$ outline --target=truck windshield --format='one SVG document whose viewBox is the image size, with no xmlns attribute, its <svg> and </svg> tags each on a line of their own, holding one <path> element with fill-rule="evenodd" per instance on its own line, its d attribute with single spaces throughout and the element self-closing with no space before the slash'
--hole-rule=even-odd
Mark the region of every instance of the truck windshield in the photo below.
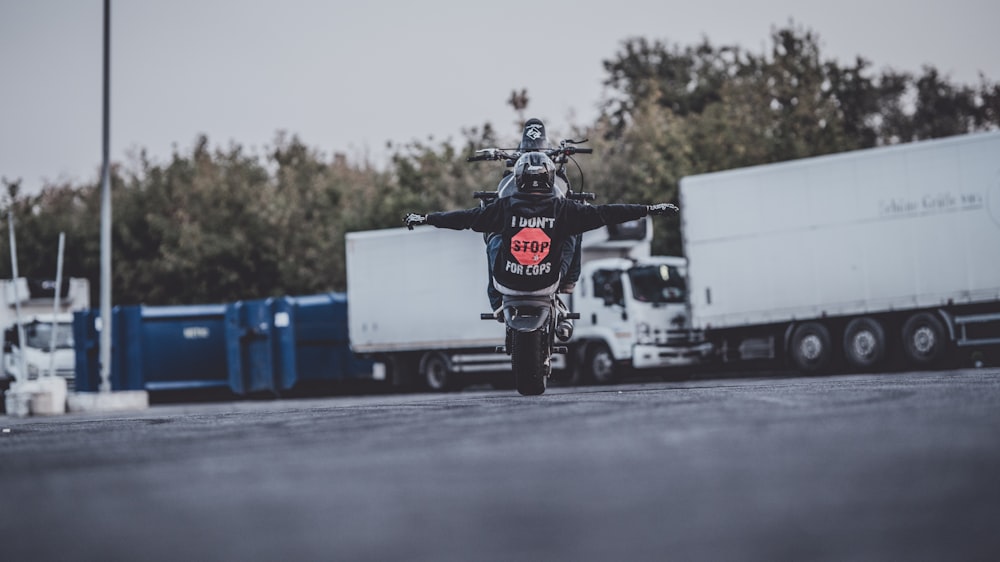
<svg viewBox="0 0 1000 562">
<path fill-rule="evenodd" d="M 634 298 L 639 302 L 662 303 L 684 303 L 686 298 L 686 281 L 677 267 L 664 264 L 634 267 L 628 271 L 629 277 Z"/>
<path fill-rule="evenodd" d="M 44 350 L 50 349 L 53 336 L 52 324 L 39 322 L 25 326 L 25 330 L 26 346 L 34 348 Z M 56 349 L 72 349 L 74 345 L 72 325 L 67 323 L 57 323 L 54 336 Z"/>
</svg>

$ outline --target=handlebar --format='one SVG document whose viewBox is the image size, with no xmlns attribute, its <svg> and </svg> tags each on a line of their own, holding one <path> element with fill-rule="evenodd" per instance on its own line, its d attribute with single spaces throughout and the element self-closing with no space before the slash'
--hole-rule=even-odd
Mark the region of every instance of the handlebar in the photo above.
<svg viewBox="0 0 1000 562">
<path fill-rule="evenodd" d="M 516 160 L 522 154 L 514 149 L 483 149 L 476 151 L 476 155 L 467 158 L 467 162 L 507 160 Z"/>
<path fill-rule="evenodd" d="M 513 162 L 526 152 L 519 149 L 488 148 L 475 151 L 475 155 L 467 158 L 467 162 L 508 160 L 506 161 Z M 561 141 L 558 147 L 540 151 L 554 160 L 558 160 L 562 157 L 567 157 L 576 154 L 593 154 L 593 149 L 574 146 L 574 144 L 588 141 L 586 139 L 579 141 L 565 140 Z"/>
</svg>

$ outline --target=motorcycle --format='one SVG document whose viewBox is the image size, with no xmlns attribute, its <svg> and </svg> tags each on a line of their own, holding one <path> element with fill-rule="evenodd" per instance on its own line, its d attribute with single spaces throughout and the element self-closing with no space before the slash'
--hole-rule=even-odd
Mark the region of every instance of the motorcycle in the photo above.
<svg viewBox="0 0 1000 562">
<path fill-rule="evenodd" d="M 552 355 L 568 353 L 568 347 L 557 342 L 568 342 L 572 335 L 572 325 L 570 321 L 580 319 L 579 313 L 571 313 L 559 298 L 555 283 L 548 294 L 501 294 L 501 308 L 497 312 L 479 314 L 481 319 L 499 321 L 506 325 L 505 345 L 497 347 L 497 352 L 510 355 L 516 390 L 522 395 L 539 395 L 545 392 L 548 378 L 552 375 Z M 575 162 L 573 155 L 591 153 L 591 149 L 576 147 L 584 141 L 563 140 L 554 148 L 524 150 L 491 148 L 478 150 L 468 161 L 504 160 L 508 168 L 512 167 L 525 152 L 543 152 L 558 166 L 553 175 L 561 181 L 553 182 L 552 188 L 554 197 L 566 197 L 585 202 L 595 200 L 595 194 L 573 191 L 565 168 L 568 162 Z M 482 191 L 473 193 L 484 205 L 517 192 L 513 173 L 508 172 L 501 180 L 496 191 Z M 679 211 L 674 204 L 646 205 L 649 214 L 662 214 Z M 426 223 L 426 216 L 411 213 L 403 218 L 407 228 Z M 488 233 L 487 242 L 491 241 Z"/>
<path fill-rule="evenodd" d="M 568 353 L 568 348 L 556 341 L 567 341 L 572 333 L 571 320 L 580 319 L 579 313 L 571 313 L 554 292 L 543 295 L 503 295 L 500 319 L 493 313 L 480 313 L 481 320 L 503 321 L 506 327 L 505 345 L 497 347 L 496 352 L 510 355 L 516 390 L 522 395 L 540 395 L 545 392 L 548 380 L 552 373 L 552 355 Z M 556 148 L 537 150 L 546 154 L 556 165 L 557 184 L 552 187 L 555 196 L 590 202 L 596 198 L 593 193 L 573 191 L 566 169 L 568 161 L 576 164 L 582 179 L 582 170 L 573 158 L 574 154 L 590 154 L 593 149 L 577 147 L 584 141 L 562 140 Z M 526 150 L 488 148 L 479 150 L 466 161 L 504 161 L 509 169 Z M 478 191 L 473 194 L 485 205 L 496 199 L 509 196 L 516 191 L 513 173 L 508 170 L 499 183 L 496 191 Z"/>
</svg>

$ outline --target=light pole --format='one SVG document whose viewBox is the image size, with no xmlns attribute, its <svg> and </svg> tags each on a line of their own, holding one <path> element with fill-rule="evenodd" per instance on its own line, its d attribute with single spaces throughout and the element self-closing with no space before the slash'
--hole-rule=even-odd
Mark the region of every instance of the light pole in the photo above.
<svg viewBox="0 0 1000 562">
<path fill-rule="evenodd" d="M 111 200 L 109 158 L 110 146 L 109 132 L 110 64 L 110 0 L 104 0 L 103 41 L 103 127 L 102 170 L 101 188 L 102 192 L 101 212 L 100 309 L 101 326 L 100 337 L 100 373 L 101 379 L 99 390 L 105 393 L 111 392 L 110 378 L 111 362 L 111 332 L 112 328 L 111 313 Z"/>
</svg>

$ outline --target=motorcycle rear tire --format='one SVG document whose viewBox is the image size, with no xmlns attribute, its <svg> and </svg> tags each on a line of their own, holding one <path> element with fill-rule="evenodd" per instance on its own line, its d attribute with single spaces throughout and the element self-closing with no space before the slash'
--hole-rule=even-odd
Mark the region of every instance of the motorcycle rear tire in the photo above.
<svg viewBox="0 0 1000 562">
<path fill-rule="evenodd" d="M 513 344 L 512 357 L 512 366 L 514 373 L 517 391 L 522 395 L 527 396 L 542 395 L 546 389 L 547 362 L 546 349 L 541 332 L 518 332 L 514 331 L 511 340 Z"/>
</svg>

